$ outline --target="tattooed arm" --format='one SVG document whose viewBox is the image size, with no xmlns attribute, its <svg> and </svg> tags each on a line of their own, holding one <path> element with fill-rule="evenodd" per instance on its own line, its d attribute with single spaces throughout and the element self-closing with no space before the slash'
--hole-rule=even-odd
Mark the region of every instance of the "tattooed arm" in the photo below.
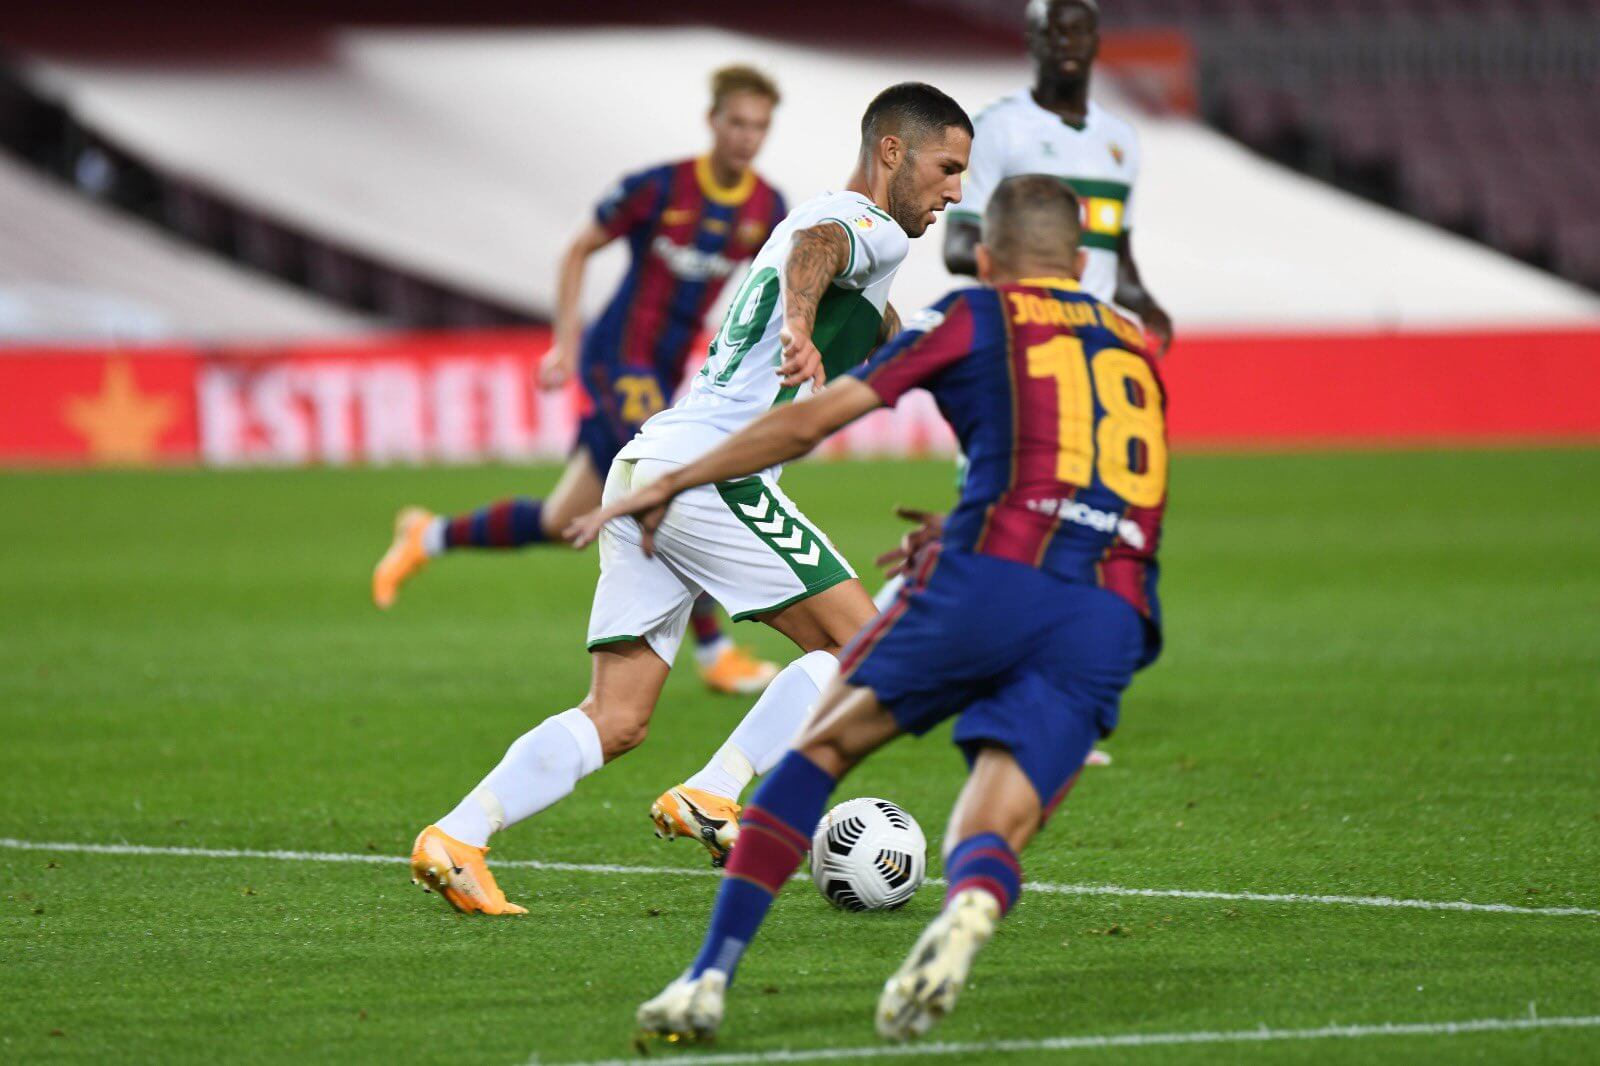
<svg viewBox="0 0 1600 1066">
<path fill-rule="evenodd" d="M 891 339 L 901 331 L 902 325 L 901 319 L 892 304 L 886 302 L 884 315 L 881 325 L 878 341 L 880 345 Z"/>
<path fill-rule="evenodd" d="M 796 386 L 810 379 L 818 389 L 826 382 L 821 354 L 812 342 L 811 337 L 820 300 L 832 280 L 848 269 L 850 258 L 850 238 L 840 223 L 828 221 L 795 233 L 785 265 L 783 290 L 785 315 L 780 337 L 783 343 L 783 359 L 778 371 L 785 386 Z"/>
</svg>

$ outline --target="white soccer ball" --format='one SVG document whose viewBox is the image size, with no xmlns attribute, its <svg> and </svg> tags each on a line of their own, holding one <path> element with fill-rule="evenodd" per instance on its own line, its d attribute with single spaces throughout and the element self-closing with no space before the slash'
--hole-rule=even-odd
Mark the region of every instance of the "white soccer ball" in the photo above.
<svg viewBox="0 0 1600 1066">
<path fill-rule="evenodd" d="M 836 805 L 822 820 L 815 831 L 812 850 L 812 875 L 819 892 L 834 906 L 853 911 L 892 909 L 905 904 L 922 884 L 926 870 L 926 841 L 920 826 L 904 808 L 882 798 L 858 798 Z"/>
</svg>

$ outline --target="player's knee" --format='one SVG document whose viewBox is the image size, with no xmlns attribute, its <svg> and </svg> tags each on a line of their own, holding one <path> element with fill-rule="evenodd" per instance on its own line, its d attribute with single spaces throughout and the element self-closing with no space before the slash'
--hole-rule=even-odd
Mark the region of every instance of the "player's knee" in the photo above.
<svg viewBox="0 0 1600 1066">
<path fill-rule="evenodd" d="M 642 744 L 648 733 L 650 715 L 649 710 L 603 703 L 590 697 L 581 707 L 594 723 L 600 739 L 603 758 L 608 762 Z"/>
<path fill-rule="evenodd" d="M 872 750 L 856 742 L 849 730 L 824 725 L 819 728 L 807 728 L 795 746 L 796 750 L 836 779 L 841 778 L 858 764 Z"/>
<path fill-rule="evenodd" d="M 793 749 L 837 780 L 842 777 L 859 762 L 846 748 L 830 738 L 815 738 L 802 741 Z"/>
<path fill-rule="evenodd" d="M 638 720 L 619 724 L 612 733 L 609 744 L 603 736 L 603 748 L 608 759 L 615 757 L 641 745 L 646 738 L 648 731 L 648 721 Z"/>
</svg>

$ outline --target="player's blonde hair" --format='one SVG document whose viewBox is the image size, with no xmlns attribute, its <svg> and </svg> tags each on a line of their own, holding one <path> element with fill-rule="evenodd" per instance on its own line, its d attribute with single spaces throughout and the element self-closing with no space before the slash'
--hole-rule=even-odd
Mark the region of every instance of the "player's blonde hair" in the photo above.
<svg viewBox="0 0 1600 1066">
<path fill-rule="evenodd" d="M 741 64 L 734 64 L 717 69 L 711 74 L 712 112 L 719 111 L 729 94 L 741 92 L 749 92 L 766 98 L 775 106 L 780 102 L 781 96 L 774 80 L 766 74 L 752 66 Z"/>
</svg>

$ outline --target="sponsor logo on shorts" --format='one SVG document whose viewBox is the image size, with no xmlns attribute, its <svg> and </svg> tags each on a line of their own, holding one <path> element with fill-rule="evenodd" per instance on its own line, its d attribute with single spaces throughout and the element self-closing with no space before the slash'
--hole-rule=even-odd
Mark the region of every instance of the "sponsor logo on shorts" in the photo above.
<svg viewBox="0 0 1600 1066">
<path fill-rule="evenodd" d="M 1098 509 L 1080 501 L 1069 499 L 1036 499 L 1027 501 L 1027 506 L 1037 512 L 1055 517 L 1059 520 L 1079 524 L 1103 533 L 1114 533 L 1135 550 L 1143 550 L 1146 546 L 1145 531 L 1134 522 L 1114 512 Z"/>
</svg>

